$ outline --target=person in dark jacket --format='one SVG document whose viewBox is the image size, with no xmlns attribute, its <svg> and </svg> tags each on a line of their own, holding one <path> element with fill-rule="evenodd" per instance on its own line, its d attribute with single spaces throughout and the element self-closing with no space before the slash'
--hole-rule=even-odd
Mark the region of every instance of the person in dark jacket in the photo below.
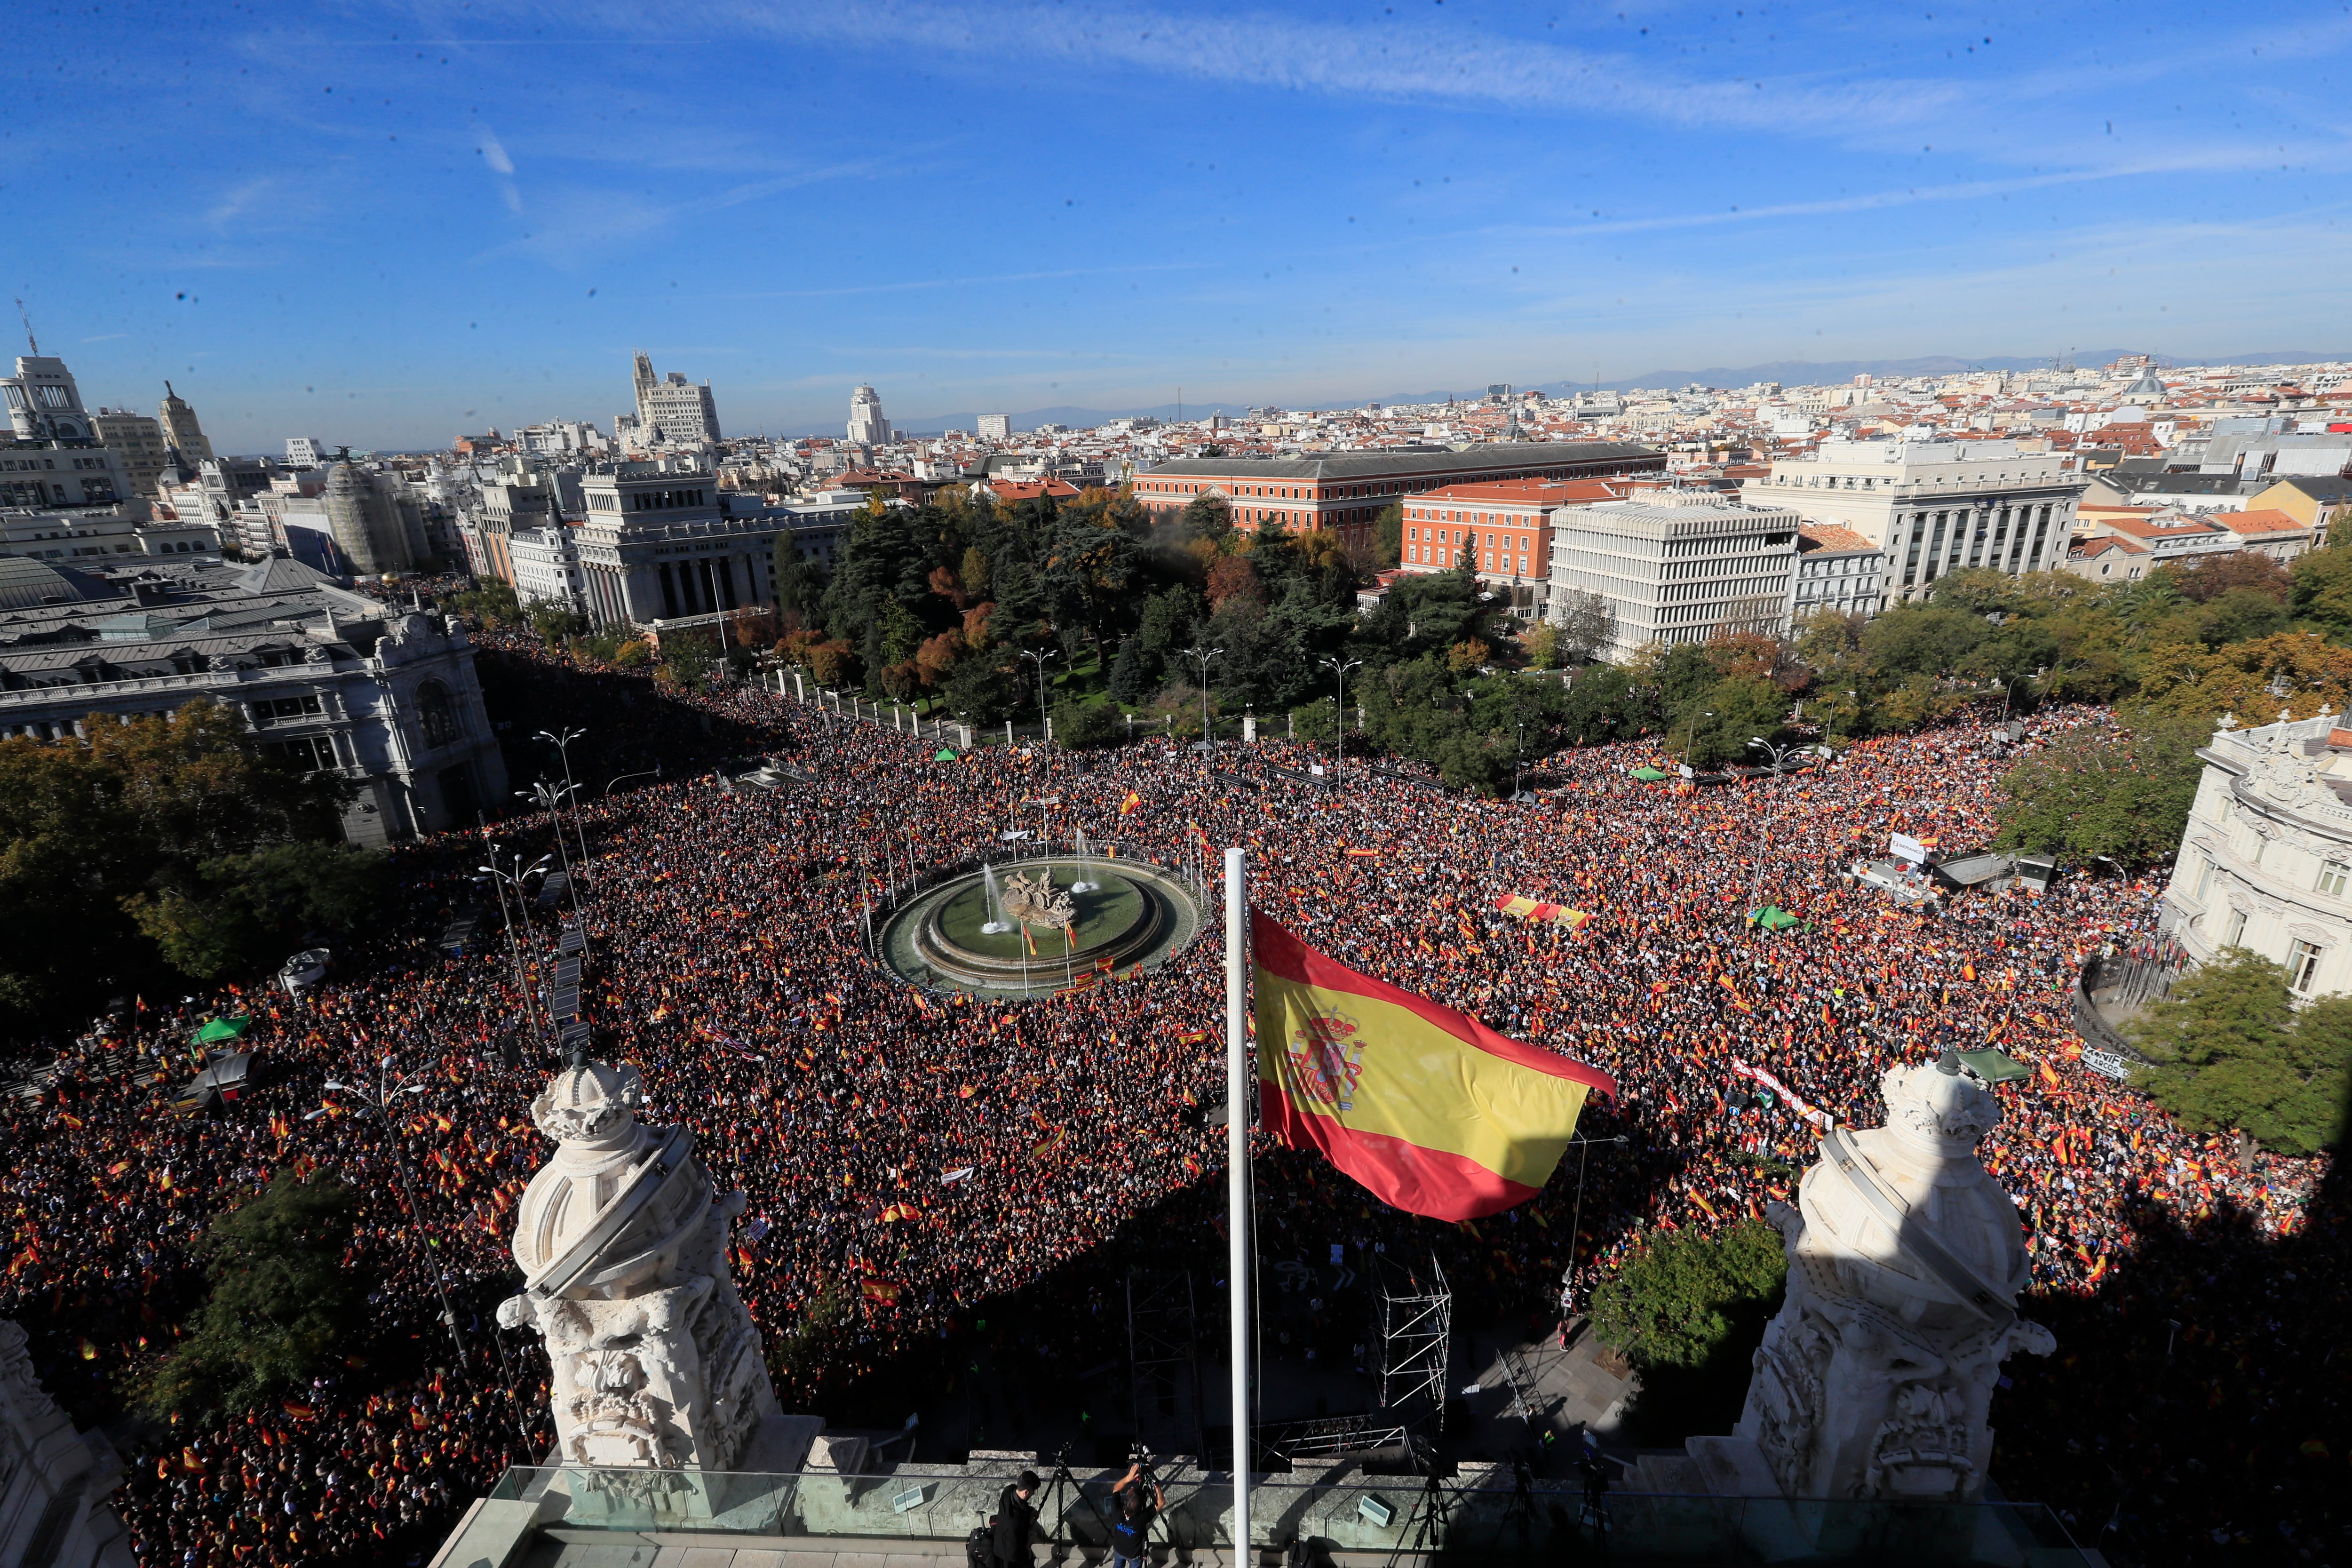
<svg viewBox="0 0 2352 1568">
<path fill-rule="evenodd" d="M 1040 1483 L 1034 1470 L 1024 1469 L 1013 1484 L 1008 1486 L 1000 1496 L 994 1524 L 992 1552 L 997 1568 L 1033 1568 L 1031 1543 L 1037 1514 L 1029 1501 Z"/>
</svg>

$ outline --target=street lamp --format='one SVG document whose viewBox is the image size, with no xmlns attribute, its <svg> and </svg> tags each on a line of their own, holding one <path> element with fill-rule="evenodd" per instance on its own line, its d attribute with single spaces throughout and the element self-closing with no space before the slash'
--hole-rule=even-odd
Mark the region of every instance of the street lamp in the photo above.
<svg viewBox="0 0 2352 1568">
<path fill-rule="evenodd" d="M 562 825 L 557 808 L 563 796 L 573 788 L 568 783 L 561 792 L 547 780 L 540 780 L 530 790 L 515 792 L 517 797 L 533 800 L 549 813 L 565 873 L 567 889 L 571 891 L 576 919 L 583 918 L 579 891 L 578 873 L 570 858 L 569 848 L 562 830 Z"/>
<path fill-rule="evenodd" d="M 1772 810 L 1777 808 L 1780 792 L 1776 792 L 1772 807 L 1768 809 L 1760 826 L 1756 875 L 1752 881 L 1748 901 L 1752 919 L 1759 893 L 1764 867 L 1765 847 L 1769 844 Z M 1748 747 L 1765 751 L 1770 756 L 1776 782 L 1781 777 L 1784 759 L 1800 748 L 1793 746 L 1776 746 L 1759 737 L 1750 737 Z"/>
<path fill-rule="evenodd" d="M 1349 670 L 1359 667 L 1364 662 L 1360 658 L 1343 661 L 1335 658 L 1324 657 L 1318 662 L 1334 672 L 1338 691 L 1335 711 L 1335 751 L 1332 775 L 1332 786 L 1335 791 L 1339 787 L 1344 759 L 1346 716 L 1344 701 L 1344 678 Z"/>
<path fill-rule="evenodd" d="M 567 728 L 559 731 L 541 731 L 534 736 L 557 747 L 562 763 L 567 790 L 576 790 L 572 773 L 569 766 L 568 747 L 570 742 L 583 737 L 586 731 L 576 728 Z M 573 805 L 575 834 L 578 837 L 583 868 L 588 858 L 584 842 L 584 830 L 581 826 L 575 796 Z"/>
<path fill-rule="evenodd" d="M 654 769 L 619 775 L 608 782 L 605 796 L 608 800 L 613 788 L 618 784 L 636 777 L 648 776 L 660 777 L 662 771 L 661 766 L 658 763 Z"/>
<path fill-rule="evenodd" d="M 1206 648 L 1197 645 L 1181 652 L 1181 657 L 1199 659 L 1201 666 L 1201 688 L 1203 732 L 1202 738 L 1204 774 L 1209 771 L 1213 752 L 1213 742 L 1210 732 L 1208 665 L 1212 659 L 1222 657 L 1224 649 Z"/>
<path fill-rule="evenodd" d="M 1024 649 L 1020 651 L 1020 658 L 1032 661 L 1036 667 L 1039 689 L 1041 735 L 1044 743 L 1050 744 L 1050 730 L 1046 713 L 1045 665 L 1048 660 L 1060 657 L 1057 650 L 1038 651 Z"/>
<path fill-rule="evenodd" d="M 1696 719 L 1701 716 L 1710 719 L 1716 716 L 1714 712 L 1708 711 L 1702 715 L 1695 716 L 1690 720 L 1686 727 L 1686 735 L 1683 756 L 1683 765 L 1687 768 L 1691 766 L 1689 756 L 1691 747 L 1694 742 Z"/>
<path fill-rule="evenodd" d="M 491 845 L 490 864 L 478 868 L 494 879 L 499 891 L 502 917 L 507 918 L 506 931 L 521 1003 L 535 1050 L 545 1050 L 538 1027 L 532 995 L 524 971 L 511 918 L 506 915 L 505 886 L 512 884 L 517 905 L 521 910 L 524 931 L 530 931 L 527 909 L 523 900 L 522 879 L 544 868 L 549 858 L 544 857 L 528 868 L 523 868 L 520 853 L 512 858 L 516 869 L 510 874 L 497 865 L 499 846 Z"/>
<path fill-rule="evenodd" d="M 467 1351 L 459 1330 L 446 1277 L 432 1242 L 423 1235 L 422 1208 L 417 1202 L 402 1135 L 389 1110 L 396 1097 L 426 1093 L 430 1083 L 415 1080 L 431 1069 L 422 1069 L 395 1083 L 391 1078 L 392 1057 L 384 1056 L 379 1065 L 379 1085 L 372 1097 L 364 1085 L 353 1086 L 331 1078 L 323 1081 L 327 1090 L 351 1094 L 367 1101 L 382 1117 L 393 1146 L 394 1164 L 407 1204 L 412 1226 L 425 1243 L 443 1308 L 442 1317 L 457 1349 L 461 1369 Z M 305 1115 L 307 1121 L 325 1113 L 324 1106 Z"/>
</svg>

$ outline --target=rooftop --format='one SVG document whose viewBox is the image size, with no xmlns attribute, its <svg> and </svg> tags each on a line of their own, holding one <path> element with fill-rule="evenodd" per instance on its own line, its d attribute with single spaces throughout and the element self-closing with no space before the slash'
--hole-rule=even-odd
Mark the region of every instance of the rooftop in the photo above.
<svg viewBox="0 0 2352 1568">
<path fill-rule="evenodd" d="M 1333 480 L 1422 473 L 1439 474 L 1470 468 L 1543 467 L 1664 458 L 1655 448 L 1630 443 L 1602 442 L 1487 443 L 1453 451 L 1402 450 L 1323 454 L 1286 458 L 1181 459 L 1149 469 L 1150 476 L 1233 477 L 1266 479 Z"/>
</svg>

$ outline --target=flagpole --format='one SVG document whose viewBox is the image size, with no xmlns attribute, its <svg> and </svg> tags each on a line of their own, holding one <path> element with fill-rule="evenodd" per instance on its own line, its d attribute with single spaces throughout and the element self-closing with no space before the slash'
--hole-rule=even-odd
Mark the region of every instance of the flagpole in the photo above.
<svg viewBox="0 0 2352 1568">
<path fill-rule="evenodd" d="M 1245 921 L 1244 849 L 1231 847 L 1224 855 L 1228 1189 L 1229 1291 L 1234 1560 L 1244 1568 L 1250 1563 L 1249 1295 L 1250 1248 L 1248 1230 L 1249 1119 L 1248 1092 L 1250 1078 L 1245 1036 Z"/>
</svg>

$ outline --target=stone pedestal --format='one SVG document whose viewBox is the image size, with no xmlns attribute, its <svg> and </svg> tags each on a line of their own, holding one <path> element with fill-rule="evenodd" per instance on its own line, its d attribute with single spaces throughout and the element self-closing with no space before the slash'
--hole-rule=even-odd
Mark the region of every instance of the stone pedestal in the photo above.
<svg viewBox="0 0 2352 1568">
<path fill-rule="evenodd" d="M 1801 1184 L 1797 1207 L 1772 1204 L 1769 1215 L 1784 1233 L 1790 1268 L 1785 1302 L 1760 1346 L 1743 1414 L 1731 1438 L 1696 1438 L 1687 1447 L 1706 1489 L 1719 1495 L 1755 1495 L 1763 1487 L 1790 1498 L 1981 1501 L 1993 1438 L 1988 1412 L 2001 1363 L 2017 1349 L 2045 1355 L 2055 1347 L 2049 1331 L 2018 1317 L 2015 1302 L 2030 1274 L 2015 1205 L 1979 1163 L 1975 1149 L 2001 1114 L 1989 1085 L 1949 1053 L 1939 1064 L 1889 1070 L 1881 1080 L 1889 1121 L 1881 1129 L 1832 1131 Z"/>
<path fill-rule="evenodd" d="M 39 1384 L 31 1365 L 24 1330 L 16 1322 L 0 1320 L 0 1563 L 41 1563 L 54 1568 L 133 1568 L 135 1561 L 124 1525 L 104 1500 L 122 1477 L 122 1467 L 111 1445 L 99 1432 L 80 1433 Z"/>
<path fill-rule="evenodd" d="M 519 1206 L 512 1251 L 526 1278 L 526 1289 L 499 1310 L 503 1326 L 532 1326 L 543 1336 L 552 1368 L 551 1405 L 559 1440 L 554 1462 L 578 1466 L 722 1471 L 739 1468 L 763 1424 L 778 1414 L 756 1331 L 732 1283 L 727 1256 L 730 1222 L 744 1205 L 740 1193 L 716 1194 L 685 1127 L 654 1128 L 637 1123 L 633 1111 L 644 1102 L 639 1076 L 633 1067 L 578 1061 L 557 1075 L 531 1105 L 534 1123 L 558 1144 L 554 1157 L 533 1177 Z"/>
</svg>

